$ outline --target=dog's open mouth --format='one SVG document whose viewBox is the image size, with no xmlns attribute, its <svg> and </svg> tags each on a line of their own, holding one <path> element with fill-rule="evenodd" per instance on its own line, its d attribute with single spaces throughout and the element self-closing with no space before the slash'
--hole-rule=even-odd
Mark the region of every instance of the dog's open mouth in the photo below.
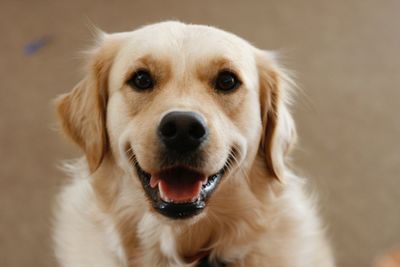
<svg viewBox="0 0 400 267">
<path fill-rule="evenodd" d="M 179 203 L 194 202 L 200 197 L 200 193 L 203 185 L 207 185 L 208 181 L 207 177 L 203 174 L 194 170 L 188 168 L 182 167 L 174 167 L 169 169 L 168 169 L 151 176 L 150 181 L 150 186 L 153 188 L 158 188 L 160 197 L 165 202 Z"/>
<path fill-rule="evenodd" d="M 151 199 L 152 204 L 155 209 L 162 214 L 170 218 L 177 219 L 183 219 L 191 217 L 198 214 L 206 207 L 206 203 L 212 193 L 215 189 L 226 172 L 228 168 L 230 160 L 228 159 L 226 164 L 215 174 L 208 176 L 198 171 L 186 166 L 175 166 L 165 169 L 153 174 L 144 171 L 133 155 L 133 163 L 147 196 Z"/>
</svg>

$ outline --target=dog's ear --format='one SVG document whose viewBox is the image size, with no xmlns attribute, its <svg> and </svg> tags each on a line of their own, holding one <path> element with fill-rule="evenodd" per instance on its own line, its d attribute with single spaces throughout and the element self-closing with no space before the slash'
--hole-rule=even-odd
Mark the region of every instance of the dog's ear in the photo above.
<svg viewBox="0 0 400 267">
<path fill-rule="evenodd" d="M 257 51 L 257 63 L 259 75 L 261 115 L 263 128 L 263 132 L 260 147 L 261 153 L 263 153 L 266 161 L 267 167 L 273 177 L 282 182 L 285 165 L 285 159 L 296 140 L 296 131 L 294 121 L 288 109 L 289 94 L 294 84 L 287 72 L 278 66 L 272 53 L 264 51 Z"/>
<path fill-rule="evenodd" d="M 89 57 L 85 77 L 75 86 L 71 92 L 60 96 L 56 100 L 56 104 L 59 117 L 63 130 L 74 142 L 78 144 L 85 153 L 90 171 L 93 172 L 99 167 L 108 149 L 108 140 L 106 128 L 106 108 L 108 96 L 108 76 L 115 54 L 120 43 L 120 39 L 104 33 L 100 33 L 96 47 L 88 53 Z"/>
</svg>

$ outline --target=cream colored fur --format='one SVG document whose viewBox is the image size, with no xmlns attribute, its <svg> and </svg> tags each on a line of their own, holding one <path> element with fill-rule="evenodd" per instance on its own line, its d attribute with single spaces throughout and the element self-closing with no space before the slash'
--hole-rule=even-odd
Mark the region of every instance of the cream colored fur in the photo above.
<svg viewBox="0 0 400 267">
<path fill-rule="evenodd" d="M 334 267 L 334 261 L 314 204 L 305 187 L 305 181 L 291 172 L 285 161 L 296 136 L 294 123 L 288 109 L 290 81 L 286 73 L 277 63 L 271 53 L 259 50 L 240 38 L 212 27 L 185 24 L 177 22 L 166 22 L 148 26 L 132 32 L 113 34 L 101 33 L 96 47 L 90 54 L 87 76 L 71 93 L 61 96 L 58 100 L 58 109 L 64 130 L 85 152 L 86 157 L 67 166 L 72 178 L 63 188 L 58 200 L 54 229 L 55 251 L 61 267 L 79 267 L 196 266 L 184 262 L 184 257 L 196 254 L 202 250 L 211 250 L 211 256 L 227 263 L 229 267 Z M 162 115 L 173 109 L 193 110 L 204 115 L 214 134 L 207 149 L 209 156 L 206 167 L 212 173 L 220 168 L 232 144 L 238 147 L 240 155 L 211 198 L 203 212 L 194 218 L 183 220 L 167 219 L 153 210 L 126 154 L 126 144 L 132 145 L 140 164 L 150 171 L 157 168 L 154 162 L 156 147 L 154 130 Z M 243 86 L 230 95 L 218 95 L 208 88 L 207 79 L 221 63 L 226 68 L 226 61 L 240 73 Z M 160 89 L 151 96 L 135 92 L 125 85 L 126 78 L 138 65 L 146 64 L 160 73 Z"/>
</svg>

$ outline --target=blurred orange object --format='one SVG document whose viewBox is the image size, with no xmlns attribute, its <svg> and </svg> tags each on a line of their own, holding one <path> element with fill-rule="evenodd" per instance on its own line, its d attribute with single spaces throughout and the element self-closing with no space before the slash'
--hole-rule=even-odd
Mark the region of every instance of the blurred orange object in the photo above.
<svg viewBox="0 0 400 267">
<path fill-rule="evenodd" d="M 374 267 L 400 267 L 400 250 L 395 250 L 379 258 L 378 259 L 375 264 Z"/>
</svg>

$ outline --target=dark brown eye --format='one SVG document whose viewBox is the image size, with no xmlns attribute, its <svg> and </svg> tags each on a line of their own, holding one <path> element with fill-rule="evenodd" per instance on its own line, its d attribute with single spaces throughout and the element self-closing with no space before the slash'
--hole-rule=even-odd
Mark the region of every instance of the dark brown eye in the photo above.
<svg viewBox="0 0 400 267">
<path fill-rule="evenodd" d="M 139 70 L 127 81 L 128 85 L 132 86 L 131 87 L 140 91 L 152 89 L 154 87 L 155 83 L 155 82 L 151 75 L 149 71 L 145 70 Z"/>
<path fill-rule="evenodd" d="M 215 85 L 214 83 L 215 89 L 216 89 L 220 91 L 227 92 L 231 91 L 235 89 L 240 86 L 241 83 L 235 74 L 229 71 L 221 71 L 218 75 L 215 80 Z"/>
</svg>

